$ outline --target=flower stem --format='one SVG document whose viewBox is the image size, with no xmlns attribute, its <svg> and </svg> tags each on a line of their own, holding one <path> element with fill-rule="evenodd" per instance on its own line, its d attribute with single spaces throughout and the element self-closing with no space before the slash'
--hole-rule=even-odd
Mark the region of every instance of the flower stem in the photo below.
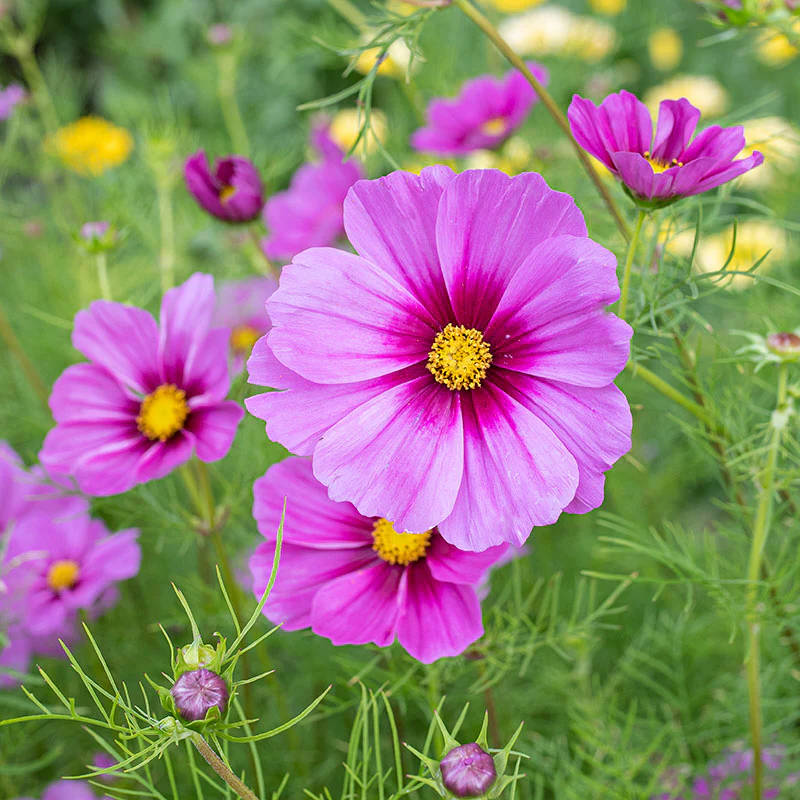
<svg viewBox="0 0 800 800">
<path fill-rule="evenodd" d="M 253 225 L 248 227 L 248 235 L 252 244 L 255 249 L 255 253 L 252 259 L 255 267 L 259 273 L 276 277 L 280 276 L 280 268 L 269 259 L 261 245 L 260 234 Z"/>
<path fill-rule="evenodd" d="M 491 21 L 467 0 L 454 0 L 453 5 L 458 7 L 492 42 L 503 55 L 528 81 L 551 116 L 571 143 L 584 169 L 600 194 L 621 233 L 626 239 L 630 239 L 630 233 L 627 225 L 607 187 L 603 182 L 588 157 L 573 136 L 567 119 L 550 94 L 531 72 L 522 58 L 521 59 L 501 36 Z"/>
<path fill-rule="evenodd" d="M 99 284 L 102 298 L 111 302 L 112 298 L 107 267 L 107 258 L 105 252 L 99 252 L 96 256 L 96 260 Z"/>
<path fill-rule="evenodd" d="M 366 18 L 362 12 L 349 0 L 328 0 L 329 5 L 337 11 L 342 17 L 350 22 L 356 29 L 360 30 L 366 28 Z"/>
<path fill-rule="evenodd" d="M 256 794 L 239 779 L 216 752 L 212 749 L 206 741 L 198 732 L 191 736 L 191 742 L 203 758 L 236 794 L 242 800 L 259 800 Z"/>
<path fill-rule="evenodd" d="M 20 36 L 14 41 L 13 51 L 29 87 L 46 132 L 51 136 L 59 126 L 58 119 L 54 104 L 46 83 L 34 55 L 32 43 L 24 36 Z"/>
<path fill-rule="evenodd" d="M 235 53 L 227 51 L 219 53 L 217 61 L 218 71 L 218 95 L 225 124 L 233 146 L 237 153 L 245 156 L 249 155 L 250 149 L 249 141 L 244 123 L 237 103 L 235 90 L 237 58 Z"/>
<path fill-rule="evenodd" d="M 788 421 L 787 392 L 787 366 L 781 363 L 778 379 L 777 404 L 770 423 L 771 433 L 753 530 L 747 576 L 747 601 L 748 647 L 746 667 L 749 700 L 750 734 L 753 753 L 753 800 L 763 800 L 763 748 L 760 682 L 760 622 L 758 614 L 758 582 L 760 578 L 763 554 L 769 530 L 770 515 L 775 488 L 775 475 L 782 435 Z"/>
<path fill-rule="evenodd" d="M 4 309 L 0 306 L 0 337 L 5 343 L 9 352 L 13 354 L 17 360 L 29 383 L 47 411 L 48 405 L 49 392 L 37 370 L 28 356 L 10 324 Z"/>
<path fill-rule="evenodd" d="M 642 227 L 646 214 L 645 210 L 640 209 L 638 215 L 633 235 L 629 241 L 624 269 L 619 306 L 618 315 L 625 321 L 626 315 L 632 265 L 637 248 Z"/>
<path fill-rule="evenodd" d="M 160 269 L 162 294 L 174 286 L 175 247 L 174 242 L 174 224 L 171 191 L 172 182 L 169 176 L 156 174 L 156 186 L 161 236 L 161 245 L 159 263 Z"/>
</svg>

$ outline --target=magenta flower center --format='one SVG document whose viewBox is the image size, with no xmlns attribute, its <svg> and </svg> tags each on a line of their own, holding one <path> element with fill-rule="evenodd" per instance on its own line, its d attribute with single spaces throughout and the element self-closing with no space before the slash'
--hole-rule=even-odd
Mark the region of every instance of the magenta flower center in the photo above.
<svg viewBox="0 0 800 800">
<path fill-rule="evenodd" d="M 426 367 L 436 381 L 453 390 L 473 389 L 480 387 L 493 360 L 489 344 L 485 341 L 481 332 L 476 329 L 448 324 L 435 336 L 428 358 Z"/>
<path fill-rule="evenodd" d="M 663 172 L 671 167 L 678 166 L 682 167 L 684 164 L 675 158 L 668 162 L 654 158 L 650 153 L 650 151 L 646 151 L 642 154 L 650 164 L 656 174 Z"/>
<path fill-rule="evenodd" d="M 241 354 L 248 355 L 251 351 L 255 343 L 261 336 L 263 332 L 250 325 L 240 325 L 234 327 L 231 332 L 230 339 L 231 348 L 236 352 Z"/>
<path fill-rule="evenodd" d="M 136 419 L 138 428 L 148 439 L 166 441 L 182 429 L 189 413 L 189 409 L 184 391 L 179 389 L 173 384 L 162 384 L 154 391 L 145 397 L 141 404 L 139 414 Z"/>
<path fill-rule="evenodd" d="M 380 518 L 373 525 L 373 549 L 381 559 L 390 564 L 407 565 L 419 560 L 424 557 L 429 546 L 432 534 L 430 530 L 423 533 L 398 533 L 390 520 Z"/>
<path fill-rule="evenodd" d="M 79 574 L 79 566 L 75 561 L 69 560 L 58 560 L 53 563 L 48 570 L 47 579 L 48 586 L 54 591 L 59 592 L 73 587 L 77 581 Z"/>
</svg>

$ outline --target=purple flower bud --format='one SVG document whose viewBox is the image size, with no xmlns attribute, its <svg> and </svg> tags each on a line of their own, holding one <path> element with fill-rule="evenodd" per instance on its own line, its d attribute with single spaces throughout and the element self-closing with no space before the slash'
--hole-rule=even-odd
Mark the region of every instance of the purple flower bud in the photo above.
<svg viewBox="0 0 800 800">
<path fill-rule="evenodd" d="M 115 766 L 118 762 L 105 752 L 97 752 L 93 759 L 93 766 L 98 769 L 108 769 Z M 97 779 L 106 783 L 111 783 L 115 780 L 115 776 L 111 774 L 102 774 L 97 777 Z"/>
<path fill-rule="evenodd" d="M 81 237 L 86 241 L 90 241 L 101 238 L 106 234 L 109 228 L 109 222 L 105 221 L 95 221 L 91 222 L 87 222 L 81 227 L 80 232 Z"/>
<path fill-rule="evenodd" d="M 785 357 L 794 358 L 800 356 L 800 336 L 791 332 L 781 332 L 770 334 L 766 337 L 766 341 L 768 349 L 777 355 Z"/>
<path fill-rule="evenodd" d="M 207 32 L 207 38 L 210 44 L 217 46 L 227 45 L 232 40 L 233 32 L 232 27 L 224 23 L 219 23 L 210 27 Z"/>
<path fill-rule="evenodd" d="M 454 748 L 441 760 L 440 765 L 443 784 L 451 793 L 458 797 L 477 797 L 485 794 L 496 779 L 497 774 L 492 757 L 476 743 L 469 743 Z"/>
<path fill-rule="evenodd" d="M 172 687 L 171 692 L 177 710 L 182 717 L 190 722 L 204 719 L 208 710 L 215 706 L 223 713 L 226 709 L 229 696 L 229 692 L 224 680 L 217 674 L 209 670 L 202 668 L 183 673 Z"/>
<path fill-rule="evenodd" d="M 241 156 L 233 155 L 215 161 L 213 174 L 209 169 L 205 153 L 202 149 L 187 159 L 184 170 L 187 187 L 202 208 L 217 218 L 229 222 L 249 222 L 258 217 L 264 203 L 262 182 L 255 166 L 247 159 Z"/>
</svg>

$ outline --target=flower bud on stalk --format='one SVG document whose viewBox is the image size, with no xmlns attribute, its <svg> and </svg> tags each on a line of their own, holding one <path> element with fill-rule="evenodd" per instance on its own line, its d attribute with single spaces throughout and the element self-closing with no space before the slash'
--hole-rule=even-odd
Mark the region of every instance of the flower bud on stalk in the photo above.
<svg viewBox="0 0 800 800">
<path fill-rule="evenodd" d="M 229 697 L 229 690 L 224 680 L 216 673 L 204 668 L 183 672 L 170 691 L 177 711 L 184 719 L 191 722 L 205 719 L 207 711 L 216 706 L 222 716 L 225 713 Z"/>
<path fill-rule="evenodd" d="M 461 798 L 484 796 L 495 781 L 497 776 L 493 758 L 476 743 L 469 743 L 451 749 L 440 763 L 440 767 L 443 785 L 454 795 Z"/>
</svg>

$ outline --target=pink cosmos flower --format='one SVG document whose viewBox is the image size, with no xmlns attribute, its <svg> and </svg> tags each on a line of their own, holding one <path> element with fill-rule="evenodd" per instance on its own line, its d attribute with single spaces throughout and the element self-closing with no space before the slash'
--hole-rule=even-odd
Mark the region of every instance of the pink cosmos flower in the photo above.
<svg viewBox="0 0 800 800">
<path fill-rule="evenodd" d="M 521 72 L 514 70 L 501 79 L 487 74 L 466 82 L 458 96 L 452 99 L 437 98 L 430 103 L 427 110 L 427 126 L 416 131 L 411 138 L 411 144 L 417 150 L 433 152 L 445 156 L 459 156 L 481 149 L 491 149 L 501 144 L 522 124 L 531 108 L 538 99 L 536 94 Z M 548 80 L 547 70 L 541 65 L 531 62 L 527 65 L 537 79 L 545 85 Z"/>
<path fill-rule="evenodd" d="M 248 222 L 257 218 L 263 207 L 263 186 L 257 169 L 249 160 L 241 156 L 233 155 L 219 159 L 215 162 L 213 174 L 209 169 L 205 152 L 201 149 L 186 160 L 184 168 L 184 172 L 187 188 L 201 207 L 212 215 L 224 221 L 235 223 Z"/>
<path fill-rule="evenodd" d="M 491 565 L 504 554 L 505 546 L 493 547 L 480 553 L 462 552 L 445 541 L 435 529 L 418 534 L 398 533 L 387 519 L 361 516 L 351 504 L 332 501 L 313 475 L 309 460 L 291 457 L 271 467 L 254 485 L 254 517 L 266 542 L 258 546 L 250 561 L 256 597 L 262 596 L 272 569 L 276 537 L 285 498 L 286 510 L 281 558 L 277 579 L 263 611 L 267 618 L 291 631 L 310 627 L 314 633 L 330 639 L 335 645 L 372 643 L 384 647 L 397 639 L 410 655 L 425 663 L 460 654 L 483 634 L 480 605 L 475 589 Z"/>
<path fill-rule="evenodd" d="M 56 382 L 49 402 L 57 424 L 47 435 L 39 458 L 51 473 L 73 475 L 82 491 L 91 495 L 109 495 L 126 491 L 136 484 L 160 478 L 195 455 L 206 463 L 223 458 L 228 453 L 243 413 L 238 404 L 224 399 L 230 387 L 227 352 L 230 330 L 211 327 L 215 304 L 213 277 L 198 273 L 164 295 L 159 326 L 148 311 L 114 302 L 98 301 L 76 315 L 72 342 L 91 362 L 68 367 Z"/>
<path fill-rule="evenodd" d="M 229 347 L 233 374 L 239 374 L 243 368 L 246 358 L 250 355 L 254 343 L 270 329 L 271 325 L 265 309 L 266 301 L 277 288 L 277 281 L 270 277 L 257 276 L 243 280 L 222 282 L 217 293 L 217 306 L 214 318 L 214 324 L 230 329 Z"/>
<path fill-rule="evenodd" d="M 23 87 L 15 83 L 9 84 L 5 89 L 0 89 L 0 121 L 9 118 L 15 107 L 21 102 L 27 98 L 27 92 Z"/>
<path fill-rule="evenodd" d="M 632 94 L 624 90 L 605 98 L 599 107 L 589 100 L 575 94 L 567 112 L 573 136 L 583 148 L 601 161 L 622 183 L 627 192 L 641 205 L 656 207 L 666 205 L 680 198 L 705 192 L 737 177 L 762 163 L 763 155 L 756 150 L 746 158 L 734 160 L 746 145 L 742 126 L 727 128 L 710 126 L 694 137 L 701 112 L 686 99 L 661 101 L 654 139 L 652 120 L 648 108 Z"/>
<path fill-rule="evenodd" d="M 41 800 L 98 800 L 91 788 L 89 783 L 85 781 L 67 780 L 59 780 L 49 785 L 41 796 Z M 27 798 L 21 797 L 16 800 L 32 800 L 31 798 Z"/>
<path fill-rule="evenodd" d="M 398 530 L 420 532 L 436 527 L 446 541 L 465 550 L 480 550 L 504 542 L 523 544 L 533 526 L 553 523 L 563 510 L 581 514 L 602 504 L 605 472 L 630 446 L 631 415 L 625 397 L 612 383 L 629 356 L 630 326 L 602 309 L 619 296 L 614 255 L 587 237 L 583 216 L 568 195 L 551 190 L 539 174 L 529 173 L 510 178 L 498 170 L 473 170 L 456 175 L 444 166 L 425 168 L 419 176 L 401 172 L 354 185 L 345 202 L 345 231 L 359 255 L 328 248 L 307 249 L 283 270 L 279 287 L 266 306 L 274 328 L 257 343 L 248 364 L 250 382 L 284 390 L 248 398 L 248 411 L 265 421 L 268 435 L 298 455 L 313 455 L 314 475 L 327 486 L 332 500 L 352 502 L 363 516 L 391 519 Z"/>
<path fill-rule="evenodd" d="M 321 157 L 320 162 L 303 164 L 295 173 L 288 189 L 269 198 L 264 208 L 264 221 L 270 233 L 261 243 L 265 253 L 269 259 L 288 260 L 305 248 L 330 245 L 343 233 L 343 202 L 350 187 L 363 176 L 363 169 L 356 159 L 344 160 L 345 153 L 330 137 L 327 122 L 319 122 L 312 128 L 311 143 Z"/>
</svg>

